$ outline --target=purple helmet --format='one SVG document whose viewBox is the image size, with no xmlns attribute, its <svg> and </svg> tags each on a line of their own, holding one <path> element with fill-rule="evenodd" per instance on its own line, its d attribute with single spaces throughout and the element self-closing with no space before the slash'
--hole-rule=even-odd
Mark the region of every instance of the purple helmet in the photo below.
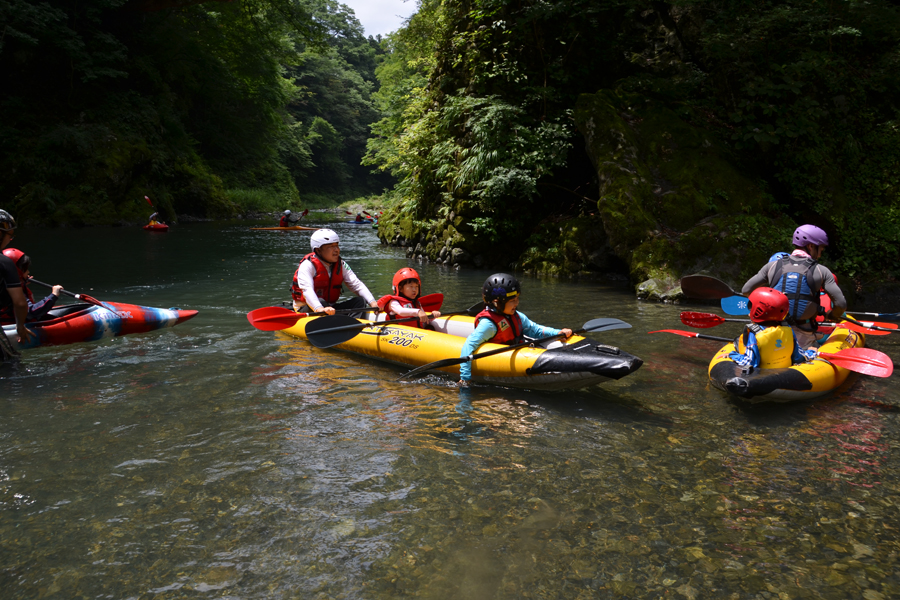
<svg viewBox="0 0 900 600">
<path fill-rule="evenodd" d="M 793 245 L 800 248 L 804 248 L 809 244 L 828 246 L 828 237 L 825 231 L 820 228 L 810 224 L 805 224 L 797 228 L 793 235 Z"/>
</svg>

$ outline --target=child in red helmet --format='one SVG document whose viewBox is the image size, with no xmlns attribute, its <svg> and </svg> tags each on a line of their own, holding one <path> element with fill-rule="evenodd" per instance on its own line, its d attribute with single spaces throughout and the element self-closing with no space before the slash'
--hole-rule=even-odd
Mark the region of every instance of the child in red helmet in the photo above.
<svg viewBox="0 0 900 600">
<path fill-rule="evenodd" d="M 805 362 L 815 357 L 816 349 L 802 351 L 791 327 L 783 322 L 790 308 L 789 300 L 786 295 L 772 288 L 762 287 L 753 291 L 748 299 L 751 323 L 746 326 L 743 332 L 735 341 L 735 351 L 730 353 L 729 358 L 742 367 L 761 368 L 786 368 L 794 364 Z"/>
<path fill-rule="evenodd" d="M 387 319 L 418 316 L 418 326 L 423 328 L 427 326 L 429 320 L 439 317 L 441 313 L 437 310 L 426 313 L 419 299 L 421 292 L 421 279 L 414 269 L 406 267 L 397 271 L 393 277 L 392 282 L 393 294 L 384 296 L 377 301 L 378 308 L 387 315 Z M 411 321 L 405 324 L 414 324 Z"/>
<path fill-rule="evenodd" d="M 8 248 L 3 251 L 3 255 L 9 258 L 15 263 L 21 283 L 22 289 L 26 297 L 28 308 L 27 321 L 35 321 L 44 317 L 53 307 L 63 288 L 60 284 L 52 286 L 52 293 L 35 304 L 33 295 L 27 285 L 30 275 L 30 258 L 21 251 L 14 248 Z M 6 322 L 12 319 L 11 315 L 0 313 L 0 321 Z"/>
</svg>

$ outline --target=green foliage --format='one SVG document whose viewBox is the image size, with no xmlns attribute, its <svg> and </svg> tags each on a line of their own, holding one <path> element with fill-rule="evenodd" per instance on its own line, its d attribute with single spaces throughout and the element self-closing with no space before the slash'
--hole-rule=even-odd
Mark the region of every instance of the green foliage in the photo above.
<svg viewBox="0 0 900 600">
<path fill-rule="evenodd" d="M 625 232 L 610 232 L 623 260 L 659 225 L 681 231 L 718 211 L 737 216 L 743 230 L 730 229 L 736 243 L 783 247 L 786 224 L 812 221 L 826 227 L 836 241 L 828 255 L 837 268 L 856 275 L 878 271 L 893 277 L 900 269 L 896 215 L 900 207 L 896 172 L 900 157 L 895 124 L 900 109 L 900 8 L 892 1 L 797 3 L 780 0 L 727 3 L 716 0 L 677 0 L 669 3 L 640 0 L 515 0 L 425 0 L 408 26 L 387 40 L 388 56 L 377 72 L 382 88 L 374 97 L 384 116 L 373 128 L 365 161 L 397 176 L 396 210 L 411 222 L 438 223 L 449 214 L 462 215 L 476 242 L 526 251 L 525 241 L 535 226 L 519 214 L 561 215 L 568 206 L 548 190 L 584 185 L 573 167 L 580 147 L 567 116 L 579 95 L 606 90 L 624 90 L 628 102 L 615 110 L 620 147 L 634 147 L 641 156 L 607 154 L 596 156 L 602 175 L 631 179 L 646 208 L 636 207 L 634 194 L 616 194 L 599 202 L 608 229 L 615 218 L 626 218 Z M 657 194 L 647 182 L 673 180 L 678 172 L 681 187 Z M 724 159 L 711 172 L 702 158 L 711 144 Z M 725 162 L 741 165 L 742 172 L 726 173 Z M 663 118 L 656 124 L 641 122 L 649 113 Z M 691 131 L 707 131 L 711 140 L 695 138 Z M 665 115 L 667 110 L 684 121 L 681 126 Z M 876 247 L 891 248 L 874 261 Z M 639 143 L 631 140 L 637 130 L 645 132 Z M 656 105 L 654 114 L 638 107 Z"/>
<path fill-rule="evenodd" d="M 379 45 L 362 37 L 358 21 L 335 0 L 246 0 L 228 3 L 144 3 L 121 0 L 87 0 L 83 2 L 9 0 L 0 4 L 0 170 L 0 197 L 24 219 L 60 222 L 113 223 L 147 218 L 134 204 L 146 194 L 158 198 L 168 220 L 184 213 L 206 216 L 227 215 L 257 202 L 238 192 L 239 205 L 228 200 L 224 190 L 264 190 L 282 203 L 299 203 L 298 183 L 308 190 L 311 182 L 339 180 L 349 190 L 384 188 L 359 166 L 368 124 L 378 118 L 370 99 Z M 326 145 L 326 156 L 317 156 L 307 136 L 315 118 L 326 119 L 338 133 L 339 147 Z"/>
</svg>

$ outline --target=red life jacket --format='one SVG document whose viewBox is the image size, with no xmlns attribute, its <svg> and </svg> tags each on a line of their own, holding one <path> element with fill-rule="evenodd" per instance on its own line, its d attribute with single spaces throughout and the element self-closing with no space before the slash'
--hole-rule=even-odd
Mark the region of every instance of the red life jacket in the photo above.
<svg viewBox="0 0 900 600">
<path fill-rule="evenodd" d="M 279 222 L 279 227 L 286 227 L 290 226 L 289 217 L 290 216 L 285 215 L 283 216 L 282 216 Z"/>
<path fill-rule="evenodd" d="M 377 300 L 378 309 L 387 314 L 387 320 L 393 320 L 399 318 L 389 311 L 389 306 L 392 301 L 396 300 L 405 308 L 416 308 L 425 311 L 419 299 L 412 300 L 400 295 L 386 295 Z M 421 327 L 420 321 L 407 321 L 403 324 L 410 326 Z"/>
<path fill-rule="evenodd" d="M 492 311 L 485 309 L 476 315 L 475 320 L 476 329 L 481 319 L 487 318 L 497 327 L 497 334 L 488 341 L 499 344 L 512 344 L 524 342 L 523 327 L 518 311 L 512 315 L 508 315 Z"/>
<path fill-rule="evenodd" d="M 301 260 L 292 282 L 291 291 L 293 300 L 309 305 L 303 297 L 303 293 L 298 284 L 298 277 L 300 266 L 307 260 L 311 261 L 315 267 L 315 273 L 313 281 L 315 294 L 325 303 L 334 304 L 341 296 L 343 280 L 342 262 L 339 258 L 333 269 L 330 277 L 324 264 L 314 252 L 308 254 Z"/>
<path fill-rule="evenodd" d="M 12 303 L 0 307 L 0 320 L 4 324 L 16 322 L 15 321 L 14 307 Z M 21 288 L 28 302 L 34 303 L 34 297 L 27 285 L 27 280 L 25 277 L 24 273 L 15 262 L 14 262 L 21 284 Z"/>
</svg>

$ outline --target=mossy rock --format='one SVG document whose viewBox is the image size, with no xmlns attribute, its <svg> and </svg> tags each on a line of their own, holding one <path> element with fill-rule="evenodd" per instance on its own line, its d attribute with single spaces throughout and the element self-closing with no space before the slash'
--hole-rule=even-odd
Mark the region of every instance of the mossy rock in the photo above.
<svg viewBox="0 0 900 600">
<path fill-rule="evenodd" d="M 765 247 L 764 239 L 745 247 L 743 238 L 733 239 L 733 234 L 746 224 L 747 214 L 758 215 L 763 223 L 770 223 L 777 207 L 755 178 L 739 169 L 729 149 L 710 131 L 696 124 L 701 121 L 688 110 L 666 105 L 654 99 L 613 90 L 602 90 L 594 94 L 585 94 L 579 98 L 575 113 L 576 123 L 585 137 L 588 152 L 594 162 L 600 184 L 597 208 L 612 249 L 627 265 L 633 282 L 642 282 L 654 277 L 660 281 L 674 281 L 687 272 L 705 269 L 719 270 L 738 280 L 745 271 L 741 264 L 762 263 L 745 250 Z M 779 243 L 772 251 L 785 248 Z M 783 228 L 775 227 L 779 237 Z"/>
</svg>

